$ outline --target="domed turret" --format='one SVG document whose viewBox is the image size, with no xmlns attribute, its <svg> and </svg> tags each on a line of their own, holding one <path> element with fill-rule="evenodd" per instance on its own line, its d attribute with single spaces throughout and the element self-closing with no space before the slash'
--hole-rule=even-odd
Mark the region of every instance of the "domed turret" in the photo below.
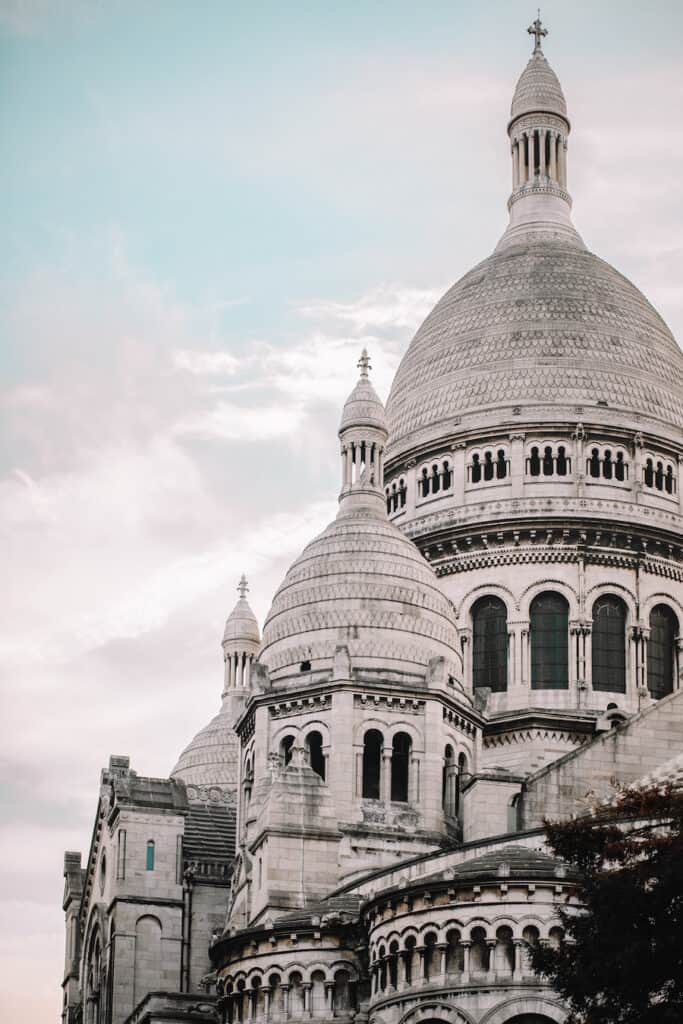
<svg viewBox="0 0 683 1024">
<path fill-rule="evenodd" d="M 260 640 L 257 620 L 246 598 L 248 585 L 244 574 L 237 588 L 240 596 L 226 622 L 222 643 L 225 666 L 225 675 L 221 709 L 215 717 L 197 734 L 183 751 L 171 773 L 171 777 L 182 779 L 188 787 L 199 787 L 204 790 L 215 788 L 233 793 L 238 783 L 239 742 L 232 726 L 249 691 L 251 667 L 258 651 Z"/>
<path fill-rule="evenodd" d="M 226 621 L 222 643 L 225 665 L 225 677 L 224 698 L 229 691 L 249 688 L 251 666 L 258 652 L 260 641 L 259 627 L 255 616 L 245 596 L 249 590 L 246 578 L 243 574 L 237 589 L 240 597 Z"/>
<path fill-rule="evenodd" d="M 381 673 L 388 678 L 395 674 L 424 678 L 430 660 L 436 656 L 444 657 L 452 674 L 460 678 L 457 634 L 453 624 L 453 608 L 441 592 L 435 576 L 413 544 L 387 521 L 382 488 L 383 458 L 387 434 L 383 407 L 368 378 L 369 361 L 365 351 L 359 363 L 361 376 L 344 409 L 339 433 L 342 462 L 342 486 L 338 517 L 308 545 L 289 570 L 274 599 L 264 627 L 260 660 L 266 664 L 273 681 L 299 676 L 302 671 L 331 673 L 339 646 L 347 647 L 353 669 Z"/>
</svg>

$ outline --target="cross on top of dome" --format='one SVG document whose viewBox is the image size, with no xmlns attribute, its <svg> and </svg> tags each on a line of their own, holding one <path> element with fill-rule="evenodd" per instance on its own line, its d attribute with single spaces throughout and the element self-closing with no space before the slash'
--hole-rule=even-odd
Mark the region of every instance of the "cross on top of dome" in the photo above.
<svg viewBox="0 0 683 1024">
<path fill-rule="evenodd" d="M 361 377 L 366 378 L 368 377 L 371 366 L 371 361 L 366 348 L 364 348 L 357 365 L 361 372 Z"/>
<path fill-rule="evenodd" d="M 248 583 L 245 575 L 243 573 L 237 587 L 237 590 L 239 594 L 241 599 L 245 599 L 249 589 Z"/>
<path fill-rule="evenodd" d="M 527 30 L 529 34 L 535 37 L 534 53 L 538 52 L 542 52 L 541 47 L 541 42 L 542 38 L 548 35 L 548 30 L 542 26 L 540 18 L 540 9 L 539 7 L 537 18 Z"/>
</svg>

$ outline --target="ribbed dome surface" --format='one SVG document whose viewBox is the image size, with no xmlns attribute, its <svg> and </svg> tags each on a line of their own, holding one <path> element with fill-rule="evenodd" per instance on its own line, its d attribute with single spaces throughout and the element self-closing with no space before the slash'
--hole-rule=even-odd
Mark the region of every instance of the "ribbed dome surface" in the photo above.
<svg viewBox="0 0 683 1024">
<path fill-rule="evenodd" d="M 246 598 L 240 598 L 227 619 L 222 642 L 246 640 L 258 644 L 260 640 L 258 622 Z"/>
<path fill-rule="evenodd" d="M 626 412 L 631 423 L 636 412 L 678 427 L 683 426 L 683 356 L 668 328 L 639 290 L 607 263 L 585 250 L 559 242 L 539 241 L 533 244 L 517 245 L 493 254 L 460 279 L 441 299 L 419 329 L 400 364 L 387 403 L 391 457 L 427 440 L 453 435 L 454 419 L 469 412 L 529 404 L 584 405 L 595 407 L 599 401 Z"/>
<path fill-rule="evenodd" d="M 558 114 L 566 118 L 567 114 L 566 101 L 559 80 L 542 52 L 538 50 L 533 54 L 518 81 L 511 105 L 511 120 L 525 113 L 541 111 Z"/>
<path fill-rule="evenodd" d="M 414 545 L 384 518 L 382 501 L 378 498 L 378 511 L 363 506 L 343 513 L 307 546 L 291 567 L 276 594 L 264 626 L 260 660 L 268 666 L 272 678 L 299 671 L 300 662 L 310 661 L 313 670 L 331 668 L 337 645 L 347 645 L 353 667 L 377 668 L 381 670 L 424 674 L 431 657 L 442 655 L 452 664 L 457 660 L 457 637 L 452 606 L 439 588 L 435 576 Z"/>
<path fill-rule="evenodd" d="M 386 431 L 387 427 L 386 418 L 384 407 L 369 379 L 361 376 L 344 406 L 339 429 L 341 431 L 350 426 L 370 426 Z"/>
<path fill-rule="evenodd" d="M 181 754 L 171 773 L 171 778 L 179 778 L 188 785 L 205 786 L 217 786 L 235 789 L 238 781 L 238 764 L 239 744 L 237 736 L 232 727 L 231 715 L 228 707 L 224 705 L 216 716 L 203 728 L 196 735 Z"/>
</svg>

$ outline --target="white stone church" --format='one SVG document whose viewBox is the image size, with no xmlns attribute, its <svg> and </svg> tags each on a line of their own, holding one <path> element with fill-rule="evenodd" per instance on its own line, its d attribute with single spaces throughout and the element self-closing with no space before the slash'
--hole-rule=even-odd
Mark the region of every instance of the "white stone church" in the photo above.
<svg viewBox="0 0 683 1024">
<path fill-rule="evenodd" d="M 223 639 L 225 674 L 220 712 L 187 746 L 167 780 L 137 776 L 127 757 L 112 756 L 104 769 L 89 853 L 65 853 L 63 1024 L 159 1024 L 218 1021 L 240 1024 L 338 1020 L 347 1024 L 563 1024 L 568 1010 L 528 966 L 528 947 L 562 940 L 556 910 L 577 900 L 575 874 L 544 851 L 543 819 L 573 816 L 644 778 L 683 777 L 683 355 L 664 322 L 637 288 L 588 249 L 572 223 L 567 157 L 570 123 L 563 91 L 541 48 L 545 29 L 536 21 L 533 53 L 515 88 L 508 126 L 512 168 L 509 222 L 494 252 L 449 289 L 424 322 L 404 355 L 384 409 L 371 383 L 366 353 L 340 422 L 341 488 L 337 518 L 298 556 L 275 595 L 261 635 L 243 581 Z"/>
</svg>

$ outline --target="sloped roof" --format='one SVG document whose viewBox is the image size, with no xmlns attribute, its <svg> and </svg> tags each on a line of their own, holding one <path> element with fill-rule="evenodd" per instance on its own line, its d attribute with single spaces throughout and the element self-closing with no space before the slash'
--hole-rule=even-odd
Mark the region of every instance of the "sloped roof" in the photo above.
<svg viewBox="0 0 683 1024">
<path fill-rule="evenodd" d="M 232 805 L 191 803 L 186 817 L 183 841 L 183 851 L 185 859 L 203 861 L 208 860 L 230 862 L 234 859 L 236 846 L 236 807 Z"/>
</svg>

